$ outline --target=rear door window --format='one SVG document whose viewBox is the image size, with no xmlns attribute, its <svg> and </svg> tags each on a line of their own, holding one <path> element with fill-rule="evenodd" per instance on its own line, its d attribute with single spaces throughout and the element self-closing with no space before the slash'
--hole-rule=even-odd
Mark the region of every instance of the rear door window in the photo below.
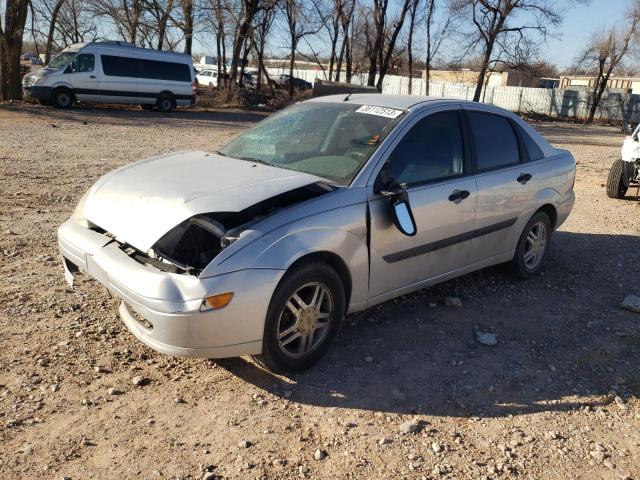
<svg viewBox="0 0 640 480">
<path fill-rule="evenodd" d="M 518 140 L 510 121 L 506 117 L 484 112 L 472 111 L 468 113 L 476 150 L 477 162 L 477 169 L 480 171 L 498 168 L 516 164 L 520 161 L 520 154 Z"/>
<path fill-rule="evenodd" d="M 538 145 L 533 139 L 524 129 L 519 126 L 515 126 L 518 130 L 521 139 L 524 145 L 528 155 L 528 159 L 532 161 L 539 160 L 544 158 L 544 154 Z"/>
</svg>

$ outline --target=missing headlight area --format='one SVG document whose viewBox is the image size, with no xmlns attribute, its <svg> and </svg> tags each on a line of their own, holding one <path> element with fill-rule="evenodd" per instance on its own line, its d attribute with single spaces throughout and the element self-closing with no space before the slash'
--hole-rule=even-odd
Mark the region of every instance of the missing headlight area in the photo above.
<svg viewBox="0 0 640 480">
<path fill-rule="evenodd" d="M 139 262 L 168 272 L 198 275 L 222 250 L 235 241 L 253 224 L 274 213 L 296 204 L 316 197 L 334 190 L 332 186 L 318 182 L 266 199 L 239 212 L 217 212 L 196 215 L 182 222 L 167 233 L 154 244 L 148 256 L 137 251 L 128 252 L 130 256 Z"/>
</svg>

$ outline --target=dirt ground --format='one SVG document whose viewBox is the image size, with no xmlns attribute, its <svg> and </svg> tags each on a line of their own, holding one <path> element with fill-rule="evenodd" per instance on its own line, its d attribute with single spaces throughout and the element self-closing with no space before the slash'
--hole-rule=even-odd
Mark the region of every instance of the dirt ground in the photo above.
<svg viewBox="0 0 640 480">
<path fill-rule="evenodd" d="M 172 150 L 213 149 L 262 117 L 258 114 L 237 111 L 156 113 L 133 110 L 77 109 L 67 112 L 36 106 L 0 106 L 0 478 L 5 479 L 149 479 L 257 478 L 640 479 L 640 315 L 618 308 L 627 294 L 640 294 L 640 204 L 633 199 L 608 200 L 603 189 L 610 163 L 617 157 L 623 137 L 617 128 L 549 123 L 535 125 L 552 143 L 572 151 L 578 162 L 575 210 L 555 235 L 550 258 L 542 277 L 518 282 L 502 267 L 491 268 L 384 304 L 365 313 L 348 317 L 329 355 L 317 367 L 303 374 L 283 378 L 263 371 L 246 359 L 215 361 L 173 358 L 156 353 L 134 339 L 117 317 L 117 302 L 89 278 L 72 290 L 66 287 L 57 251 L 56 227 L 68 217 L 82 194 L 99 176 L 123 164 Z M 477 342 L 475 329 L 497 334 L 498 345 L 488 347 Z M 458 296 L 463 307 L 445 307 L 446 296 Z M 131 382 L 137 375 L 146 379 L 139 387 Z"/>
</svg>

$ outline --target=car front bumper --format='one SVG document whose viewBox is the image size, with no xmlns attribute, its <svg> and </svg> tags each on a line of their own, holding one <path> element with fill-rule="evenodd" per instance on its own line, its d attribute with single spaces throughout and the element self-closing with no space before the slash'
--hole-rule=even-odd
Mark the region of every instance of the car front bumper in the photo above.
<svg viewBox="0 0 640 480">
<path fill-rule="evenodd" d="M 208 358 L 220 358 L 261 353 L 264 324 L 271 296 L 284 271 L 273 269 L 246 269 L 202 279 L 192 276 L 164 272 L 139 263 L 127 255 L 111 237 L 89 229 L 68 220 L 58 229 L 58 242 L 63 261 L 65 278 L 72 286 L 76 274 L 83 273 L 89 275 L 107 288 L 111 294 L 122 301 L 119 310 L 120 317 L 135 337 L 150 347 L 165 354 Z M 234 291 L 234 297 L 226 307 L 218 310 L 199 311 L 204 297 Z"/>
<path fill-rule="evenodd" d="M 37 99 L 37 100 L 48 101 L 51 97 L 53 91 L 53 87 L 43 86 L 23 86 L 23 95 L 26 97 L 31 97 Z"/>
</svg>

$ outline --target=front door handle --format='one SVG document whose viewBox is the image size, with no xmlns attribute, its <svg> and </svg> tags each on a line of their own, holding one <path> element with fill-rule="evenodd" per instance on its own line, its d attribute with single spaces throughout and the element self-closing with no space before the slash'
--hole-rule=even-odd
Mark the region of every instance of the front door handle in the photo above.
<svg viewBox="0 0 640 480">
<path fill-rule="evenodd" d="M 524 185 L 525 184 L 532 178 L 532 175 L 528 173 L 522 173 L 517 179 L 518 182 Z"/>
<path fill-rule="evenodd" d="M 94 75 L 90 75 L 91 80 L 92 79 L 95 79 L 97 77 Z"/>
<path fill-rule="evenodd" d="M 455 190 L 449 195 L 448 200 L 451 201 L 455 203 L 459 203 L 470 195 L 470 192 L 466 190 Z"/>
</svg>

